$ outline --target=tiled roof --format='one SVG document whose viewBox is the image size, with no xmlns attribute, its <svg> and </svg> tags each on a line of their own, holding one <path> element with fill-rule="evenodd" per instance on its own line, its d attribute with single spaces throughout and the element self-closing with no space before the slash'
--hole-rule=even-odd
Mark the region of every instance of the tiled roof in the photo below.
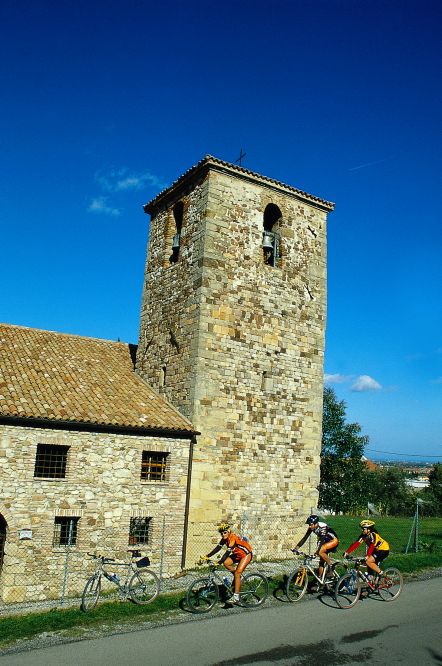
<svg viewBox="0 0 442 666">
<path fill-rule="evenodd" d="M 81 424 L 120 428 L 178 432 L 182 434 L 196 432 L 190 422 L 160 396 L 134 372 L 129 344 L 77 336 L 4 324 L 0 324 L 0 417 L 47 421 L 51 423 L 62 422 L 70 424 Z"/>
<path fill-rule="evenodd" d="M 271 185 L 288 192 L 293 193 L 301 198 L 328 210 L 333 212 L 335 204 L 326 200 L 310 194 L 304 191 L 283 183 L 274 179 L 264 176 L 240 166 L 221 160 L 210 155 L 206 156 L 190 168 L 168 187 L 158 194 L 154 199 L 147 203 L 144 207 L 145 212 L 151 213 L 160 202 L 165 197 L 178 186 L 189 178 L 194 176 L 200 172 L 211 168 L 233 173 L 240 176 L 265 184 Z"/>
</svg>

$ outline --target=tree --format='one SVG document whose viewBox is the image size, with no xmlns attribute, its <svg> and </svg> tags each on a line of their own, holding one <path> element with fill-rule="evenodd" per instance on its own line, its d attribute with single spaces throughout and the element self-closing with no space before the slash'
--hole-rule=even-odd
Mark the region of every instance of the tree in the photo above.
<svg viewBox="0 0 442 666">
<path fill-rule="evenodd" d="M 386 468 L 369 473 L 369 489 L 368 494 L 369 498 L 376 506 L 379 511 L 385 515 L 412 515 L 415 509 L 416 495 L 406 483 L 406 475 L 404 471 L 397 467 L 386 467 Z"/>
<path fill-rule="evenodd" d="M 423 498 L 426 504 L 425 509 L 425 513 L 435 515 L 442 516 L 442 463 L 436 463 L 429 474 L 429 487 L 424 490 Z"/>
<path fill-rule="evenodd" d="M 362 459 L 364 448 L 368 442 L 368 437 L 361 435 L 361 427 L 358 423 L 346 423 L 346 406 L 344 401 L 338 401 L 333 388 L 326 387 L 324 391 L 323 424 L 321 459 L 321 472 L 319 488 L 319 507 L 338 513 L 356 512 L 366 507 L 367 473 L 365 464 Z"/>
</svg>

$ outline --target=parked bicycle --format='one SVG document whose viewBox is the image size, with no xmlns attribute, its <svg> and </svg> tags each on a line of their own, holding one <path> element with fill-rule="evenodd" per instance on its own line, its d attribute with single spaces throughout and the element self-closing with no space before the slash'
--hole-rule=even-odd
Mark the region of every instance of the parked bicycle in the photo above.
<svg viewBox="0 0 442 666">
<path fill-rule="evenodd" d="M 82 611 L 89 611 L 95 607 L 100 594 L 103 577 L 118 587 L 118 592 L 121 599 L 130 598 L 135 604 L 148 604 L 155 600 L 160 590 L 160 582 L 156 574 L 148 568 L 150 561 L 148 557 L 141 558 L 140 550 L 130 549 L 131 557 L 128 562 L 119 562 L 114 559 L 89 553 L 86 554 L 95 560 L 97 564 L 95 573 L 87 581 L 82 596 L 81 607 Z M 115 573 L 110 573 L 105 566 L 112 563 L 112 568 L 117 567 L 125 568 L 121 577 Z"/>
<path fill-rule="evenodd" d="M 297 559 L 297 565 L 289 575 L 286 584 L 286 595 L 290 602 L 297 602 L 303 597 L 307 590 L 309 581 L 309 577 L 312 577 L 322 591 L 331 592 L 342 575 L 344 565 L 341 560 L 333 560 L 330 568 L 325 563 L 321 577 L 313 567 L 319 563 L 316 555 L 311 555 L 302 552 L 298 552 L 299 559 Z"/>
<path fill-rule="evenodd" d="M 353 562 L 353 566 L 349 572 L 340 577 L 335 588 L 335 598 L 339 607 L 345 609 L 352 608 L 360 598 L 362 591 L 366 591 L 367 594 L 375 593 L 379 595 L 381 599 L 388 602 L 397 599 L 401 592 L 403 587 L 403 579 L 402 575 L 398 569 L 394 567 L 386 568 L 384 572 L 380 575 L 372 575 L 366 568 L 366 562 L 365 558 L 348 558 L 348 561 Z"/>
<path fill-rule="evenodd" d="M 205 613 L 210 611 L 220 599 L 220 590 L 223 590 L 226 602 L 234 595 L 233 582 L 233 577 L 225 575 L 223 577 L 219 571 L 219 563 L 209 560 L 204 563 L 209 566 L 209 571 L 208 575 L 197 579 L 192 582 L 187 591 L 186 598 L 188 608 L 194 613 Z M 258 572 L 253 572 L 242 575 L 241 579 L 240 605 L 248 608 L 260 606 L 267 599 L 269 592 L 269 584 L 266 576 Z"/>
</svg>

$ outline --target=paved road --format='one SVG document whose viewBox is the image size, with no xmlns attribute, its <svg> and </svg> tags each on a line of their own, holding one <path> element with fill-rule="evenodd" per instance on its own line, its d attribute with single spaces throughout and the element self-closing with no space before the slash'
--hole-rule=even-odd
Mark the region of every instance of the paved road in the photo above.
<svg viewBox="0 0 442 666">
<path fill-rule="evenodd" d="M 84 666 L 175 666 L 245 666 L 253 664 L 287 666 L 359 664 L 411 664 L 421 666 L 442 664 L 442 577 L 406 585 L 401 597 L 395 602 L 387 603 L 373 599 L 362 600 L 354 609 L 344 611 L 335 608 L 334 603 L 327 598 L 326 602 L 304 600 L 295 605 L 282 603 L 255 611 L 226 611 L 215 617 L 199 618 L 171 625 L 153 628 L 91 640 L 67 644 L 0 657 L 0 666 L 61 666 L 78 664 Z"/>
</svg>

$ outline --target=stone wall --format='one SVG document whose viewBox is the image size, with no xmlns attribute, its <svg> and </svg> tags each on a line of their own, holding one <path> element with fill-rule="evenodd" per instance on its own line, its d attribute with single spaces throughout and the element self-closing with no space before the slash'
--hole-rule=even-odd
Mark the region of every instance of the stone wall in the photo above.
<svg viewBox="0 0 442 666">
<path fill-rule="evenodd" d="M 201 433 L 194 453 L 190 513 L 193 522 L 240 517 L 242 511 L 303 515 L 317 504 L 321 437 L 324 341 L 326 309 L 326 216 L 330 208 L 311 198 L 255 176 L 215 167 L 195 179 L 189 178 L 150 206 L 152 218 L 141 318 L 137 371 L 187 417 Z M 281 235 L 281 255 L 275 267 L 264 263 L 262 241 L 264 212 L 268 204 L 278 205 L 282 215 L 275 228 Z M 185 206 L 179 258 L 176 263 L 168 263 L 171 209 L 179 199 Z"/>
<path fill-rule="evenodd" d="M 0 579 L 0 598 L 7 603 L 59 597 L 66 557 L 66 546 L 54 545 L 54 522 L 56 517 L 79 517 L 76 544 L 70 548 L 82 573 L 78 581 L 79 589 L 84 585 L 87 568 L 86 552 L 127 559 L 130 518 L 152 517 L 148 545 L 140 545 L 140 550 L 151 554 L 152 565 L 157 572 L 164 538 L 164 568 L 169 574 L 178 571 L 181 565 L 189 449 L 189 440 L 181 439 L 55 430 L 0 425 L 0 513 L 8 523 L 4 561 Z M 37 444 L 69 446 L 65 479 L 34 478 Z M 140 481 L 142 450 L 169 453 L 166 481 Z"/>
</svg>

